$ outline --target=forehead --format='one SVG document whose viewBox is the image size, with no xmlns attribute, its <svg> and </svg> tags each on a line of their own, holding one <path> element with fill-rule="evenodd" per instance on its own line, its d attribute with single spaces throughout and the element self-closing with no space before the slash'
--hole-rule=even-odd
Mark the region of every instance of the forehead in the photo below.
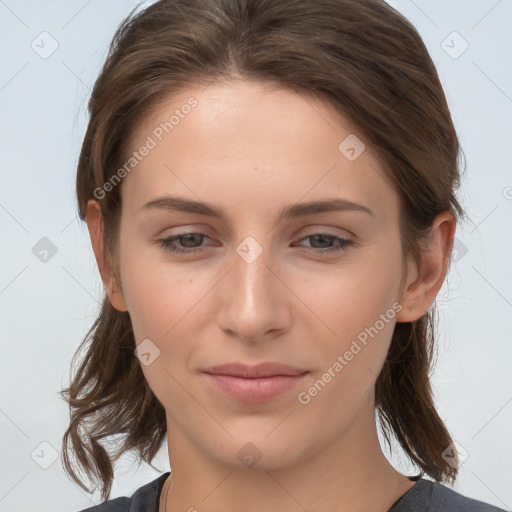
<svg viewBox="0 0 512 512">
<path fill-rule="evenodd" d="M 380 203 L 388 201 L 388 211 L 397 200 L 378 159 L 371 151 L 360 130 L 327 103 L 313 96 L 271 83 L 235 81 L 221 85 L 197 85 L 184 88 L 150 109 L 135 129 L 130 140 L 130 151 L 139 151 L 145 146 L 150 148 L 123 181 L 123 202 L 138 208 L 154 197 L 172 191 L 191 194 L 206 200 L 211 196 L 238 202 L 257 196 L 261 200 L 281 202 L 287 197 L 287 203 L 299 201 L 305 195 L 309 201 L 332 193 L 365 203 Z M 237 194 L 236 198 L 228 197 L 230 190 Z"/>
</svg>

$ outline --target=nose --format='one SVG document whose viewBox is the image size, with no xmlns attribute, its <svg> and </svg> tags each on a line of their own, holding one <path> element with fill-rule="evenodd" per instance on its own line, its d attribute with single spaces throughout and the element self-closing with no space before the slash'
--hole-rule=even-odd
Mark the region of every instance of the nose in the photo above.
<svg viewBox="0 0 512 512">
<path fill-rule="evenodd" d="M 233 268 L 222 282 L 218 295 L 217 324 L 226 333 L 231 336 L 235 336 L 247 342 L 258 343 L 270 338 L 274 338 L 285 332 L 290 328 L 292 317 L 292 299 L 293 295 L 279 271 L 268 250 L 261 245 L 253 242 L 250 248 L 251 254 L 243 251 L 248 246 L 240 247 L 232 260 Z"/>
</svg>

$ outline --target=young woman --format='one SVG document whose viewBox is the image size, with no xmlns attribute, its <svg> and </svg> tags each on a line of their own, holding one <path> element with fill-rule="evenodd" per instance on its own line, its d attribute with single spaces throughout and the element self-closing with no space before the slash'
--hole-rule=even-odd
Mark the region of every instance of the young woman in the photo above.
<svg viewBox="0 0 512 512">
<path fill-rule="evenodd" d="M 102 483 L 104 504 L 87 511 L 318 511 L 495 511 L 500 509 L 463 496 L 441 483 L 457 478 L 457 450 L 435 407 L 428 376 L 434 345 L 434 301 L 446 276 L 456 223 L 464 213 L 454 194 L 459 182 L 458 140 L 438 75 L 419 34 L 405 18 L 381 0 L 163 0 L 126 19 L 118 30 L 89 102 L 90 119 L 78 163 L 77 192 L 80 218 L 86 221 L 106 293 L 101 312 L 81 346 L 87 351 L 64 395 L 71 406 L 71 422 L 63 441 L 63 463 L 70 474 L 86 491 L 77 470 Z M 109 500 L 115 460 L 132 449 L 149 464 L 166 438 L 171 470 L 127 497 Z M 392 434 L 421 473 L 403 476 L 380 451 L 375 411 L 388 444 Z M 121 446 L 110 452 L 101 440 L 120 434 Z"/>
</svg>

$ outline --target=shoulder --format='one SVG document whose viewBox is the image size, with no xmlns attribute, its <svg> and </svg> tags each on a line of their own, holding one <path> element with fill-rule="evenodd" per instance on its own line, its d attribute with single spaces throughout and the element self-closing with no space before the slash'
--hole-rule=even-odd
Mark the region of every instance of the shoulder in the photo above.
<svg viewBox="0 0 512 512">
<path fill-rule="evenodd" d="M 481 501 L 467 497 L 452 489 L 443 484 L 420 478 L 413 487 L 408 490 L 391 508 L 389 512 L 506 512 L 505 510 Z"/>
<path fill-rule="evenodd" d="M 84 509 L 78 512 L 130 512 L 131 502 L 131 498 L 125 497 L 120 497 L 118 498 L 112 499 L 98 505 Z"/>
<path fill-rule="evenodd" d="M 505 512 L 505 510 L 481 501 L 467 497 L 448 487 L 439 483 L 432 483 L 431 481 L 432 489 L 431 502 L 432 512 L 442 512 L 446 511 L 455 512 Z"/>
<path fill-rule="evenodd" d="M 78 512 L 158 512 L 159 500 L 160 494 L 163 486 L 170 473 L 166 472 L 161 475 L 157 478 L 136 490 L 131 497 L 120 497 L 108 500 L 98 505 L 84 509 Z"/>
</svg>

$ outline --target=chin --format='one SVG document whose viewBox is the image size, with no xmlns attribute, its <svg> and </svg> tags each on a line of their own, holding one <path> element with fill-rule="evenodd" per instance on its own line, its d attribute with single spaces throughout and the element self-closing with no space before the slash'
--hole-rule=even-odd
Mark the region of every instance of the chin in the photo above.
<svg viewBox="0 0 512 512">
<path fill-rule="evenodd" d="M 289 436 L 274 432 L 268 437 L 270 430 L 266 429 L 257 436 L 250 437 L 246 433 L 239 436 L 232 432 L 234 438 L 210 447 L 210 452 L 213 457 L 228 465 L 241 469 L 254 469 L 264 471 L 283 469 L 297 463 L 301 458 L 305 458 L 304 449 L 304 440 L 295 441 Z"/>
</svg>

